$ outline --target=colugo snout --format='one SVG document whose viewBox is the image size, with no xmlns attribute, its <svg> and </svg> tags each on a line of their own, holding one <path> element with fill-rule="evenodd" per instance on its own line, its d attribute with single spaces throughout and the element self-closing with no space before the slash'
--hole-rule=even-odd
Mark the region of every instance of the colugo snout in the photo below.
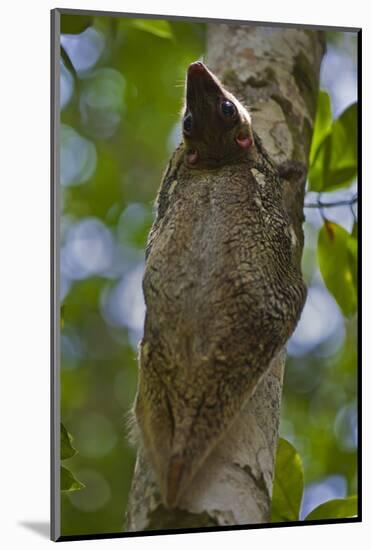
<svg viewBox="0 0 371 550">
<path fill-rule="evenodd" d="M 194 166 L 216 166 L 243 158 L 253 142 L 250 116 L 248 112 L 233 95 L 223 88 L 218 79 L 200 62 L 194 62 L 188 68 L 186 92 L 186 101 L 183 119 L 183 136 L 186 149 L 185 159 L 188 164 Z"/>
<path fill-rule="evenodd" d="M 204 64 L 197 62 L 188 67 L 183 118 L 183 140 L 170 161 L 157 197 L 157 215 L 148 239 L 143 287 L 146 306 L 144 334 L 140 345 L 138 390 L 135 405 L 135 414 L 146 456 L 154 470 L 163 502 L 170 508 L 178 505 L 191 480 L 215 446 L 230 427 L 268 369 L 273 358 L 284 346 L 295 328 L 303 306 L 306 292 L 301 273 L 298 251 L 303 242 L 301 226 L 284 205 L 282 180 L 252 128 L 249 112 L 220 82 Z"/>
</svg>

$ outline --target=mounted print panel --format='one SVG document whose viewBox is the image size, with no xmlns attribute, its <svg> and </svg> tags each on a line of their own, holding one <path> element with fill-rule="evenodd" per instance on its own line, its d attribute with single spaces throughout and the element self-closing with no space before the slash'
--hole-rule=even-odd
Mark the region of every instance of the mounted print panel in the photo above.
<svg viewBox="0 0 371 550">
<path fill-rule="evenodd" d="M 52 539 L 65 540 L 295 525 L 361 521 L 358 418 L 360 371 L 358 364 L 358 227 L 360 166 L 358 151 L 361 30 L 322 27 L 57 9 L 52 16 Z"/>
</svg>

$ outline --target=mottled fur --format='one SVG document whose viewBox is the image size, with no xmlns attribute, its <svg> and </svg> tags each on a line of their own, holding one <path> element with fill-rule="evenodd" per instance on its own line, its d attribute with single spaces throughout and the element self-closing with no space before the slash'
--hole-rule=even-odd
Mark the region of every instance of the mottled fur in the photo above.
<svg viewBox="0 0 371 550">
<path fill-rule="evenodd" d="M 218 148 L 218 163 L 212 168 L 207 164 L 190 167 L 186 160 L 189 139 L 177 149 L 165 174 L 158 196 L 158 212 L 148 240 L 143 288 L 147 308 L 143 338 L 140 346 L 138 391 L 135 406 L 135 413 L 144 446 L 156 474 L 164 503 L 170 507 L 176 506 L 182 493 L 207 456 L 229 427 L 256 388 L 274 356 L 285 346 L 297 323 L 304 303 L 306 293 L 300 269 L 300 258 L 303 241 L 301 226 L 302 215 L 287 207 L 283 182 L 256 134 L 251 150 L 223 161 L 222 151 Z"/>
</svg>

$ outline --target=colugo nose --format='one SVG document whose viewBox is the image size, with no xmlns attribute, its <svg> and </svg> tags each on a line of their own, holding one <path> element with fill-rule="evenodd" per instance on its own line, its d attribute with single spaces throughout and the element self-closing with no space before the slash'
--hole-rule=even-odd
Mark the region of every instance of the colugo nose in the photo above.
<svg viewBox="0 0 371 550">
<path fill-rule="evenodd" d="M 202 74 L 206 72 L 207 72 L 207 70 L 203 63 L 199 61 L 198 61 L 191 63 L 188 68 L 188 75 Z"/>
<path fill-rule="evenodd" d="M 187 75 L 186 96 L 188 109 L 192 112 L 194 107 L 196 108 L 203 103 L 202 98 L 211 97 L 216 97 L 223 94 L 223 91 L 219 82 L 216 78 L 201 61 L 197 61 L 189 64 Z"/>
</svg>

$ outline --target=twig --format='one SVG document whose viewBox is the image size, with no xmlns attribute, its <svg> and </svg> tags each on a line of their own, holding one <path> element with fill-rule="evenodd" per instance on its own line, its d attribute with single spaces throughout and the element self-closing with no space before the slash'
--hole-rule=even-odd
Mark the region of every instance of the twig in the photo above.
<svg viewBox="0 0 371 550">
<path fill-rule="evenodd" d="M 331 202 L 325 203 L 320 200 L 320 199 L 316 202 L 312 203 L 308 203 L 304 204 L 305 209 L 306 208 L 320 208 L 318 209 L 327 208 L 344 206 L 348 206 L 352 207 L 358 200 L 358 196 L 356 195 L 350 199 Z"/>
</svg>

